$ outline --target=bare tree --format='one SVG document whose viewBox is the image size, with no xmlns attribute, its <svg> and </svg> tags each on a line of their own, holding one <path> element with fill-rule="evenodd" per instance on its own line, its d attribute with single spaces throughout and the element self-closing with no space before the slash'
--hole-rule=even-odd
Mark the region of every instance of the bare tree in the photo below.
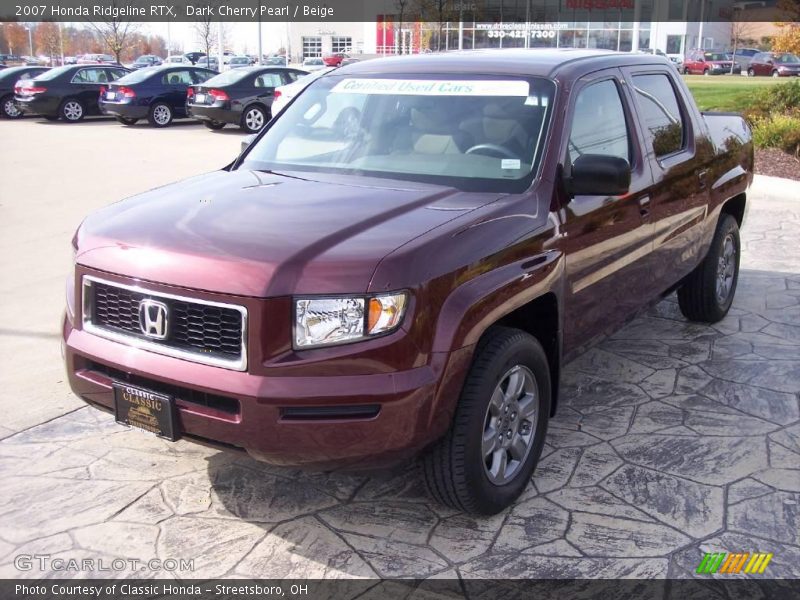
<svg viewBox="0 0 800 600">
<path fill-rule="evenodd" d="M 55 64 L 54 57 L 60 54 L 61 39 L 59 27 L 56 23 L 50 22 L 41 22 L 36 27 L 34 33 L 34 38 L 38 51 L 46 55 L 50 58 L 50 65 Z"/>
<path fill-rule="evenodd" d="M 746 40 L 751 38 L 753 30 L 753 23 L 748 21 L 741 20 L 741 14 L 736 14 L 731 23 L 731 43 L 733 50 L 733 59 L 731 62 L 730 73 L 733 74 L 737 49 L 741 46 L 743 40 Z"/>
<path fill-rule="evenodd" d="M 217 44 L 217 24 L 212 21 L 210 16 L 204 16 L 203 18 L 194 23 L 193 28 L 202 48 L 209 60 L 208 66 L 210 67 L 211 48 Z"/>
<path fill-rule="evenodd" d="M 121 21 L 114 18 L 110 18 L 102 21 L 90 23 L 103 43 L 114 55 L 117 62 L 121 62 L 121 56 L 131 36 L 138 31 L 139 27 L 138 23 L 127 21 Z M 113 9 L 112 14 L 116 13 L 116 0 L 113 0 L 111 5 Z"/>
</svg>

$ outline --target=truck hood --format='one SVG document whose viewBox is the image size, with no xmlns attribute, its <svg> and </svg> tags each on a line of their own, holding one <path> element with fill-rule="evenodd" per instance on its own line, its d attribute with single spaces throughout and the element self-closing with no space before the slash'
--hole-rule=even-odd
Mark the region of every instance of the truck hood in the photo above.
<svg viewBox="0 0 800 600">
<path fill-rule="evenodd" d="M 501 194 L 467 193 L 441 186 L 367 178 L 298 173 L 277 174 L 245 170 L 214 172 L 156 189 L 109 206 L 90 215 L 79 228 L 77 262 L 88 267 L 137 279 L 201 290 L 256 297 L 271 297 L 295 294 L 358 293 L 366 291 L 377 264 L 384 256 L 412 239 L 494 200 Z"/>
</svg>

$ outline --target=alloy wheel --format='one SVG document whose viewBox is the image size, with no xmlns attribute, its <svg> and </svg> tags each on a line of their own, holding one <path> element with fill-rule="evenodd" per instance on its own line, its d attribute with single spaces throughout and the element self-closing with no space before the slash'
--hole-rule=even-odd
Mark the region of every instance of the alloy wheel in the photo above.
<svg viewBox="0 0 800 600">
<path fill-rule="evenodd" d="M 482 443 L 482 452 L 485 474 L 494 485 L 503 485 L 514 479 L 525 462 L 533 445 L 533 440 L 536 429 L 537 385 L 533 373 L 524 365 L 516 365 L 504 374 L 495 388 L 486 412 Z"/>
<path fill-rule="evenodd" d="M 264 125 L 265 120 L 263 111 L 257 108 L 252 108 L 245 115 L 245 123 L 247 128 L 251 131 L 255 132 L 260 130 Z"/>
<path fill-rule="evenodd" d="M 83 108 L 81 104 L 76 101 L 73 100 L 66 102 L 63 109 L 63 113 L 66 119 L 70 121 L 76 121 L 81 119 L 83 115 Z"/>
<path fill-rule="evenodd" d="M 165 125 L 169 123 L 171 119 L 171 111 L 167 106 L 163 105 L 159 105 L 154 108 L 153 113 L 153 118 L 155 122 L 159 125 Z"/>
<path fill-rule="evenodd" d="M 14 118 L 19 117 L 21 113 L 15 106 L 13 98 L 9 98 L 4 101 L 3 106 L 3 110 L 5 115 L 10 118 Z"/>
<path fill-rule="evenodd" d="M 716 294 L 719 304 L 724 304 L 727 300 L 732 288 L 736 264 L 736 247 L 733 235 L 729 233 L 724 239 L 723 244 L 722 251 L 719 257 L 717 268 Z"/>
</svg>

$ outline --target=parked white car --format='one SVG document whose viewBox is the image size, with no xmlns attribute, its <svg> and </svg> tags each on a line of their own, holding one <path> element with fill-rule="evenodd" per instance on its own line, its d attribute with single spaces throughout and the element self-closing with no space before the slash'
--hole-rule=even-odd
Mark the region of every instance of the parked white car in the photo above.
<svg viewBox="0 0 800 600">
<path fill-rule="evenodd" d="M 322 58 L 316 57 L 318 58 L 307 58 L 303 60 L 302 67 L 303 69 L 310 72 L 315 71 L 321 70 L 327 68 Z"/>
<path fill-rule="evenodd" d="M 302 77 L 290 84 L 284 86 L 280 86 L 275 89 L 273 102 L 271 107 L 271 111 L 273 118 L 281 112 L 291 100 L 303 91 L 307 86 L 320 77 L 336 69 L 336 67 L 324 67 Z"/>
</svg>

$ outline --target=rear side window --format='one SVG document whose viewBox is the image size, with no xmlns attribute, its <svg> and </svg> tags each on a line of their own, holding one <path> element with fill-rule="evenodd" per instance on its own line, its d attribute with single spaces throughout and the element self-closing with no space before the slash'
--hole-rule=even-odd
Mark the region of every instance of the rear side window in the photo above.
<svg viewBox="0 0 800 600">
<path fill-rule="evenodd" d="M 202 83 L 206 81 L 211 77 L 216 75 L 216 73 L 209 71 L 201 70 L 197 70 L 193 72 L 196 83 Z"/>
<path fill-rule="evenodd" d="M 176 71 L 165 74 L 162 78 L 162 83 L 166 85 L 192 85 L 194 81 L 190 73 L 187 69 L 186 71 Z"/>
<path fill-rule="evenodd" d="M 120 78 L 126 75 L 128 72 L 116 69 L 106 69 L 107 72 L 111 81 L 115 81 Z"/>
<path fill-rule="evenodd" d="M 279 74 L 273 73 L 266 73 L 259 76 L 255 79 L 255 87 L 260 88 L 274 88 L 283 85 L 283 82 Z"/>
<path fill-rule="evenodd" d="M 678 98 L 668 76 L 664 74 L 651 74 L 633 76 L 633 82 L 645 127 L 650 131 L 653 149 L 657 157 L 662 157 L 679 151 L 684 148 L 686 139 L 686 127 Z"/>
<path fill-rule="evenodd" d="M 595 154 L 618 157 L 631 162 L 628 129 L 623 105 L 616 85 L 613 80 L 606 80 L 587 86 L 581 90 L 576 100 L 574 111 L 572 128 L 569 140 L 569 153 L 572 163 L 583 154 Z"/>
<path fill-rule="evenodd" d="M 86 68 L 79 71 L 73 76 L 72 81 L 74 83 L 104 83 L 108 81 L 108 78 L 104 69 L 98 68 Z"/>
<path fill-rule="evenodd" d="M 297 79 L 305 74 L 300 72 L 294 71 L 288 71 L 284 73 L 284 77 L 287 83 L 294 83 Z"/>
</svg>

